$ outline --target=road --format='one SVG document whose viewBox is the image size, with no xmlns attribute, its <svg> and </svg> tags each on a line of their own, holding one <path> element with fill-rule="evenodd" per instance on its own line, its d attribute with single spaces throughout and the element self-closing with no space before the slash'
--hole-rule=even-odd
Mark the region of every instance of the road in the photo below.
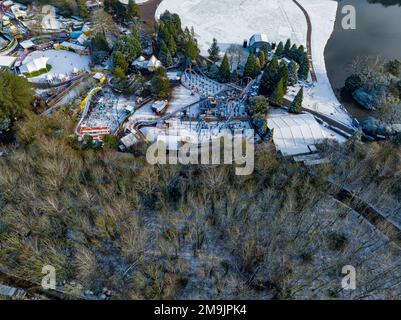
<svg viewBox="0 0 401 320">
<path fill-rule="evenodd" d="M 304 8 L 298 1 L 294 0 L 293 1 L 301 10 L 304 14 L 306 19 L 308 28 L 307 33 L 307 49 L 309 61 L 311 77 L 313 82 L 317 82 L 318 81 L 315 70 L 313 65 L 312 52 L 312 39 L 311 41 L 312 35 L 312 24 L 308 13 Z"/>
</svg>

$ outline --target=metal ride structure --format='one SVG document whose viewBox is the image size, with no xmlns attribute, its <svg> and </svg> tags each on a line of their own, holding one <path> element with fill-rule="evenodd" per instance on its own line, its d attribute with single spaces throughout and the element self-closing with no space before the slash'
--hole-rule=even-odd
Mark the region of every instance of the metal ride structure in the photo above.
<svg viewBox="0 0 401 320">
<path fill-rule="evenodd" d="M 200 98 L 198 101 L 184 106 L 157 119 L 138 121 L 132 128 L 133 132 L 138 134 L 141 138 L 146 140 L 140 129 L 144 127 L 154 126 L 165 123 L 169 119 L 176 118 L 180 124 L 188 124 L 189 128 L 192 128 L 197 132 L 198 138 L 202 130 L 210 130 L 214 129 L 219 132 L 227 130 L 233 131 L 234 129 L 238 129 L 240 123 L 249 121 L 247 113 L 246 100 L 249 92 L 256 80 L 249 79 L 246 86 L 242 87 L 234 83 L 222 84 L 207 77 L 201 70 L 186 69 L 181 78 L 181 84 L 194 94 L 198 94 Z M 188 115 L 190 108 L 198 108 L 200 112 L 196 119 Z M 194 126 L 191 122 L 195 122 Z"/>
</svg>

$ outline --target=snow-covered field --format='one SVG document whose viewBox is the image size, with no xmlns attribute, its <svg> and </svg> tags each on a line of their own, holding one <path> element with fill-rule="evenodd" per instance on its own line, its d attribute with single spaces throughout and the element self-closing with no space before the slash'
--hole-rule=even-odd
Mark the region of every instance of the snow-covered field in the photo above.
<svg viewBox="0 0 401 320">
<path fill-rule="evenodd" d="M 297 9 L 291 0 L 178 0 L 163 0 L 157 10 L 156 15 L 157 19 L 165 10 L 179 14 L 184 25 L 189 27 L 193 26 L 203 54 L 207 54 L 207 50 L 212 42 L 213 37 L 217 39 L 222 49 L 226 48 L 233 43 L 242 44 L 243 40 L 247 40 L 255 33 L 266 33 L 270 41 L 274 42 L 290 38 L 297 43 L 306 43 L 306 31 L 307 29 L 304 17 L 301 11 Z M 291 25 L 289 21 L 293 22 Z"/>
<path fill-rule="evenodd" d="M 89 66 L 90 60 L 89 56 L 82 56 L 78 54 L 68 51 L 62 50 L 48 50 L 46 51 L 35 51 L 28 55 L 23 62 L 24 64 L 30 61 L 41 57 L 45 57 L 49 58 L 48 65 L 49 63 L 52 67 L 51 71 L 47 73 L 37 77 L 29 79 L 32 81 L 42 81 L 51 75 L 56 79 L 60 74 L 67 76 L 71 75 L 75 70 L 86 71 L 90 70 Z"/>
<path fill-rule="evenodd" d="M 192 95 L 191 96 L 191 91 L 185 88 L 185 87 L 181 85 L 174 88 L 172 94 L 172 100 L 171 100 L 167 110 L 168 114 L 176 111 L 184 106 L 189 105 L 196 102 L 196 101 L 200 100 L 200 96 L 198 94 Z M 198 106 L 195 106 L 187 111 L 187 115 L 195 117 L 199 114 L 199 110 Z"/>
<path fill-rule="evenodd" d="M 217 39 L 222 50 L 226 49 L 232 44 L 241 44 L 245 39 L 249 39 L 254 33 L 266 33 L 270 42 L 286 41 L 289 37 L 293 43 L 306 45 L 307 23 L 304 15 L 298 6 L 291 0 L 163 0 L 156 12 L 156 19 L 166 10 L 179 14 L 184 26 L 194 27 L 202 53 L 206 55 L 213 38 Z M 309 13 L 313 27 L 312 34 L 312 51 L 314 66 L 319 81 L 315 86 L 305 90 L 304 107 L 317 111 L 345 124 L 351 124 L 351 119 L 346 111 L 342 108 L 331 87 L 326 71 L 324 52 L 326 44 L 333 30 L 337 9 L 337 2 L 330 0 L 298 0 Z"/>
</svg>

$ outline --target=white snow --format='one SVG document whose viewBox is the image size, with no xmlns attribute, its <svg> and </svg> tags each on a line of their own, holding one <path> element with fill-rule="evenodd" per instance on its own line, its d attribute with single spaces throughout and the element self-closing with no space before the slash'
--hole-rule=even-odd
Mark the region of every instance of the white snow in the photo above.
<svg viewBox="0 0 401 320">
<path fill-rule="evenodd" d="M 55 50 L 51 50 L 43 51 L 35 51 L 30 54 L 25 58 L 24 63 L 40 58 L 46 58 L 50 59 L 46 62 L 52 66 L 52 68 L 50 72 L 34 78 L 29 79 L 35 81 L 44 81 L 49 74 L 54 78 L 56 78 L 60 75 L 64 75 L 67 76 L 71 74 L 76 70 L 81 70 L 88 71 L 91 69 L 89 68 L 90 58 L 87 56 L 82 56 L 78 54 L 68 51 L 62 50 Z"/>
<path fill-rule="evenodd" d="M 232 43 L 242 44 L 244 40 L 249 40 L 251 36 L 257 33 L 262 33 L 266 34 L 269 40 L 273 42 L 283 40 L 290 38 L 297 43 L 306 43 L 306 22 L 302 13 L 291 0 L 283 0 L 279 1 L 273 0 L 163 0 L 156 12 L 157 19 L 165 10 L 179 14 L 182 20 L 183 25 L 189 27 L 193 26 L 203 54 L 207 54 L 207 50 L 210 46 L 213 38 L 218 39 L 220 47 L 224 50 Z M 294 24 L 289 24 L 288 21 L 294 21 Z"/>
<path fill-rule="evenodd" d="M 274 129 L 274 133 L 273 140 L 278 150 L 284 155 L 293 155 L 311 153 L 314 149 L 314 145 L 326 139 L 337 139 L 336 135 L 318 123 L 312 115 L 307 113 L 295 115 L 284 112 L 282 113 L 271 113 L 267 119 L 269 128 Z"/>
<path fill-rule="evenodd" d="M 306 18 L 298 6 L 291 0 L 163 0 L 156 12 L 156 19 L 166 10 L 179 14 L 182 20 L 183 26 L 194 27 L 195 32 L 202 54 L 207 55 L 207 50 L 210 46 L 213 38 L 217 39 L 222 50 L 226 50 L 231 44 L 242 44 L 243 40 L 248 40 L 254 33 L 265 33 L 271 42 L 286 41 L 289 37 L 293 43 L 302 44 L 306 47 L 307 25 Z M 298 0 L 308 12 L 312 23 L 312 53 L 314 66 L 318 81 L 312 88 L 305 88 L 304 107 L 317 111 L 347 125 L 352 121 L 348 113 L 342 108 L 333 91 L 327 76 L 324 54 L 326 44 L 333 30 L 338 5 L 336 1 L 328 0 Z"/>
<path fill-rule="evenodd" d="M 200 100 L 200 96 L 197 94 L 191 95 L 191 91 L 185 88 L 185 87 L 181 85 L 174 88 L 172 94 L 172 98 L 169 104 L 167 111 L 167 113 L 172 113 L 176 111 L 184 106 L 189 105 L 196 102 Z M 193 106 L 195 107 L 191 108 L 187 111 L 187 115 L 195 117 L 199 114 L 199 110 L 198 106 Z"/>
</svg>

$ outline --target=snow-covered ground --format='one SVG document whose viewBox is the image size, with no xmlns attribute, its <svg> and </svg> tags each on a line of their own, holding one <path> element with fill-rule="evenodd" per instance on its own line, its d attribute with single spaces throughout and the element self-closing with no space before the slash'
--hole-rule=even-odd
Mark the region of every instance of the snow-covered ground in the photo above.
<svg viewBox="0 0 401 320">
<path fill-rule="evenodd" d="M 306 43 L 306 31 L 307 29 L 304 17 L 301 11 L 297 9 L 291 0 L 283 0 L 279 1 L 275 0 L 163 0 L 157 10 L 156 15 L 157 19 L 165 10 L 179 14 L 182 20 L 184 26 L 194 27 L 202 53 L 207 55 L 207 50 L 210 46 L 213 38 L 217 39 L 222 49 L 226 49 L 229 45 L 234 43 L 242 45 L 243 40 L 247 40 L 255 33 L 266 33 L 271 43 L 290 38 L 297 43 Z M 293 20 L 293 25 L 288 22 Z"/>
<path fill-rule="evenodd" d="M 222 50 L 226 49 L 232 44 L 242 44 L 243 40 L 248 40 L 254 33 L 266 33 L 270 42 L 286 41 L 289 37 L 293 43 L 306 45 L 307 24 L 304 14 L 292 0 L 163 0 L 156 12 L 156 19 L 166 10 L 179 14 L 184 26 L 193 27 L 197 36 L 202 54 L 207 54 L 207 50 L 210 46 L 213 38 L 217 39 Z M 342 108 L 331 87 L 326 71 L 324 51 L 327 42 L 333 30 L 338 5 L 336 1 L 328 0 L 298 0 L 308 12 L 312 23 L 312 51 L 314 67 L 319 81 L 312 87 L 305 89 L 304 107 L 317 111 L 347 125 L 351 124 L 351 119 L 348 113 Z"/>
<path fill-rule="evenodd" d="M 46 57 L 49 58 L 48 62 L 52 67 L 51 71 L 47 73 L 34 78 L 29 79 L 32 81 L 43 81 L 50 75 L 54 78 L 58 78 L 59 75 L 70 76 L 75 70 L 86 71 L 90 70 L 89 66 L 90 60 L 89 56 L 82 56 L 73 52 L 62 50 L 48 50 L 46 51 L 35 51 L 28 55 L 23 62 L 23 64 L 27 63 L 32 60 L 42 57 Z"/>
<path fill-rule="evenodd" d="M 183 86 L 181 85 L 174 88 L 172 94 L 172 98 L 169 104 L 167 111 L 167 113 L 171 113 L 176 111 L 184 106 L 189 105 L 196 102 L 200 100 L 200 96 L 197 94 L 191 95 L 191 91 Z M 195 107 L 189 109 L 186 113 L 190 116 L 195 117 L 199 114 L 199 107 L 197 106 L 193 106 Z"/>
</svg>

